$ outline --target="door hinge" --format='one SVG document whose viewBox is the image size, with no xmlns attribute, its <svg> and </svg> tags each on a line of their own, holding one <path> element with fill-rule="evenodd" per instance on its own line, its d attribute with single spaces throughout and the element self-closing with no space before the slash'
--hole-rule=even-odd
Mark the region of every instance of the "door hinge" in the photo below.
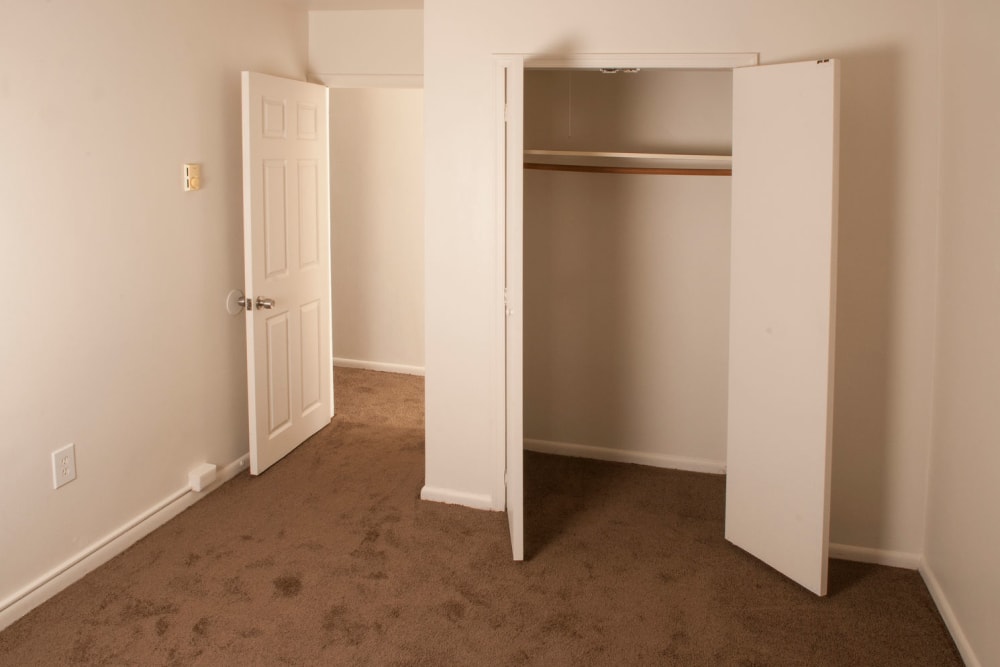
<svg viewBox="0 0 1000 667">
<path fill-rule="evenodd" d="M 505 124 L 509 123 L 509 106 L 506 102 L 504 108 L 504 120 Z"/>
<path fill-rule="evenodd" d="M 504 288 L 504 311 L 506 316 L 509 317 L 513 312 L 511 308 L 510 309 L 509 297 L 507 288 Z"/>
</svg>

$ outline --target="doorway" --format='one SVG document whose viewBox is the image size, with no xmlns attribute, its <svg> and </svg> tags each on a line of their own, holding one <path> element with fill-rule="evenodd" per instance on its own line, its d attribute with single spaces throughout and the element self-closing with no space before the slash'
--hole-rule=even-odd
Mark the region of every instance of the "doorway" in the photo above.
<svg viewBox="0 0 1000 667">
<path fill-rule="evenodd" d="M 330 142 L 333 351 L 334 366 L 423 375 L 424 357 L 423 89 L 417 88 L 330 88 Z"/>
</svg>

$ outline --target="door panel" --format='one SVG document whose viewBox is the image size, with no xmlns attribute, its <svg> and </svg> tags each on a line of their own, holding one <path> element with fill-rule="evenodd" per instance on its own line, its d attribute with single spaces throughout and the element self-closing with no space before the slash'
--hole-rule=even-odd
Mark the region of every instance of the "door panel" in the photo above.
<svg viewBox="0 0 1000 667">
<path fill-rule="evenodd" d="M 836 60 L 734 69 L 734 85 L 729 390 L 727 456 L 726 538 L 820 596 L 826 593 L 828 550 L 836 272 L 839 72 Z"/>
<path fill-rule="evenodd" d="M 268 427 L 267 433 L 273 437 L 289 424 L 291 399 L 289 390 L 290 360 L 288 322 L 287 312 L 266 319 L 267 343 L 267 392 L 269 410 Z"/>
<path fill-rule="evenodd" d="M 499 118 L 505 119 L 505 235 L 506 369 L 506 505 L 514 561 L 524 559 L 523 410 L 523 122 L 523 59 L 511 58 L 501 62 L 498 67 L 498 77 L 502 77 L 504 94 L 500 98 Z"/>
<path fill-rule="evenodd" d="M 327 123 L 328 95 L 326 87 L 254 73 L 243 72 L 243 128 L 245 292 L 251 305 L 259 298 L 274 300 L 270 308 L 254 306 L 246 311 L 251 473 L 259 474 L 328 423 L 333 413 L 332 361 L 330 334 L 329 169 Z"/>
</svg>

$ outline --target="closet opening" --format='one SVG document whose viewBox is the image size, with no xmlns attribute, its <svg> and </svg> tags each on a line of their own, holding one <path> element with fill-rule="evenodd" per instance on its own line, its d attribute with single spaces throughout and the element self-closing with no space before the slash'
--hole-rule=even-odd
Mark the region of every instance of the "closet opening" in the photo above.
<svg viewBox="0 0 1000 667">
<path fill-rule="evenodd" d="M 710 473 L 725 472 L 728 369 L 732 115 L 732 70 L 644 69 L 609 73 L 594 69 L 527 69 L 524 74 L 523 286 L 524 448 L 530 451 Z M 526 532 L 531 539 L 546 539 L 531 527 L 533 484 L 540 483 L 526 458 Z"/>
<path fill-rule="evenodd" d="M 502 487 L 515 561 L 524 558 L 524 450 L 725 474 L 725 538 L 819 595 L 825 595 L 828 565 L 835 311 L 839 120 L 839 65 L 831 59 L 757 66 L 757 54 L 659 55 L 581 55 L 558 58 L 497 56 L 498 229 L 498 366 L 498 423 L 502 424 Z M 727 148 L 732 145 L 732 176 L 725 176 Z"/>
</svg>

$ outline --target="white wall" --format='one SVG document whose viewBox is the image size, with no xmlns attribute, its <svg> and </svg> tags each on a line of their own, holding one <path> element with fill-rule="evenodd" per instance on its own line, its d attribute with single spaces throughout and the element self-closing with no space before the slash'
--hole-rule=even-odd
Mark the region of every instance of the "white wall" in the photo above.
<svg viewBox="0 0 1000 667">
<path fill-rule="evenodd" d="M 759 52 L 763 64 L 833 56 L 843 60 L 840 250 L 833 478 L 832 541 L 850 545 L 916 554 L 922 550 L 931 404 L 939 113 L 937 5 L 933 0 L 851 0 L 833 3 L 806 3 L 789 0 L 715 0 L 693 3 L 676 0 L 633 0 L 616 4 L 614 12 L 599 0 L 491 3 L 484 0 L 427 0 L 424 7 L 425 47 L 427 378 L 427 486 L 452 491 L 459 501 L 502 506 L 502 477 L 496 388 L 500 371 L 495 362 L 496 287 L 494 53 L 641 52 Z"/>
<path fill-rule="evenodd" d="M 244 318 L 225 313 L 225 295 L 243 284 L 240 100 L 239 70 L 249 69 L 302 79 L 306 71 L 307 16 L 286 3 L 242 0 L 147 2 L 112 0 L 36 2 L 5 2 L 0 32 L 0 282 L 4 285 L 4 326 L 0 335 L 0 452 L 4 464 L 0 479 L 0 605 L 34 580 L 187 484 L 187 472 L 201 461 L 227 465 L 248 451 Z M 57 491 L 52 490 L 50 452 L 68 442 L 76 443 L 78 479 Z M 202 162 L 203 190 L 181 192 L 183 162 Z"/>
<path fill-rule="evenodd" d="M 422 374 L 424 363 L 423 91 L 418 89 L 335 89 L 331 91 L 331 222 L 333 290 L 333 340 L 335 363 Z"/>
<path fill-rule="evenodd" d="M 1000 24 L 1000 5 L 990 0 L 942 0 L 943 71 L 942 200 L 934 443 L 931 464 L 926 550 L 926 562 L 932 586 L 937 585 L 943 609 L 953 628 L 961 626 L 964 636 L 957 637 L 969 665 L 1000 665 L 1000 635 L 996 632 L 1000 612 L 1000 519 L 1000 486 L 997 472 L 1000 468 L 1000 306 L 1000 168 L 995 157 L 1000 153 L 1000 89 L 995 85 L 1000 64 L 996 43 L 996 29 Z"/>
<path fill-rule="evenodd" d="M 421 83 L 423 51 L 423 11 L 419 9 L 372 9 L 333 11 L 312 11 L 309 15 L 309 53 L 310 73 L 331 86 L 382 86 L 419 87 Z"/>
<path fill-rule="evenodd" d="M 722 471 L 726 457 L 730 227 L 730 178 L 711 176 L 616 175 L 526 170 L 524 201 L 524 354 L 525 434 L 529 447 L 623 458 L 659 465 Z M 525 78 L 525 146 L 545 149 L 730 154 L 732 128 L 732 72 L 647 71 L 630 74 L 529 70 Z"/>
</svg>

